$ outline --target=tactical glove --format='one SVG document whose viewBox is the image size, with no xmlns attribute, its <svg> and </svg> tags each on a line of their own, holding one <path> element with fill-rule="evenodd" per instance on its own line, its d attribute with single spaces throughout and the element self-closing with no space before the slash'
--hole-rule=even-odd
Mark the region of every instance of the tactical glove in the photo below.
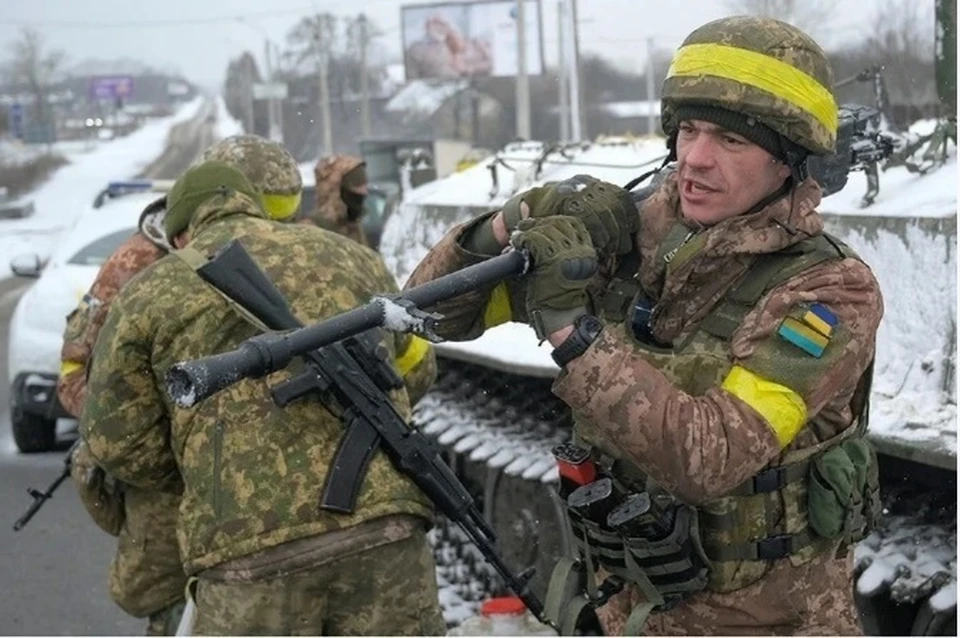
<svg viewBox="0 0 960 638">
<path fill-rule="evenodd" d="M 540 339 L 546 339 L 551 333 L 572 323 L 580 316 L 586 313 L 587 298 L 586 289 L 597 268 L 597 255 L 585 226 L 579 219 L 567 216 L 555 216 L 521 220 L 511 238 L 511 244 L 517 249 L 524 249 L 529 252 L 532 263 L 532 272 L 526 277 L 527 293 L 526 305 L 529 319 Z"/>
<path fill-rule="evenodd" d="M 514 232 L 521 219 L 521 202 L 526 203 L 529 208 L 531 219 L 562 215 L 578 218 L 584 225 L 589 233 L 594 247 L 600 252 L 601 257 L 627 254 L 633 247 L 633 234 L 639 229 L 639 213 L 628 192 L 613 184 L 585 175 L 577 175 L 566 180 L 531 189 L 508 200 L 503 209 L 503 219 L 508 232 Z"/>
</svg>

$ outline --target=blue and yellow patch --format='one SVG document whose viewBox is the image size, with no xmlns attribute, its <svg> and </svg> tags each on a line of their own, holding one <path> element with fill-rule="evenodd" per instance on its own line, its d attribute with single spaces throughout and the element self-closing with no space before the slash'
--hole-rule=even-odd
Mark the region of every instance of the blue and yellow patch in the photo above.
<svg viewBox="0 0 960 638">
<path fill-rule="evenodd" d="M 821 304 L 817 303 L 811 306 L 800 314 L 799 318 L 791 316 L 783 319 L 776 333 L 785 340 L 817 358 L 821 357 L 828 344 L 839 322 L 835 314 Z"/>
</svg>

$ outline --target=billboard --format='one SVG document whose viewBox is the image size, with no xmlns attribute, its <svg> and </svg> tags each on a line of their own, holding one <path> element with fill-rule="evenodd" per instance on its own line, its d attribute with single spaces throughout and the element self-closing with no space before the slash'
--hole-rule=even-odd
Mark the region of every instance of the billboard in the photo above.
<svg viewBox="0 0 960 638">
<path fill-rule="evenodd" d="M 406 6 L 401 8 L 401 22 L 406 80 L 515 76 L 518 71 L 517 43 L 516 0 L 479 0 L 471 2 L 464 2 Z M 524 13 L 527 73 L 534 76 L 543 73 L 542 23 L 539 0 L 524 0 Z"/>
<path fill-rule="evenodd" d="M 130 76 L 91 76 L 89 86 L 91 99 L 109 99 L 126 98 L 130 97 L 133 91 L 134 78 Z"/>
</svg>

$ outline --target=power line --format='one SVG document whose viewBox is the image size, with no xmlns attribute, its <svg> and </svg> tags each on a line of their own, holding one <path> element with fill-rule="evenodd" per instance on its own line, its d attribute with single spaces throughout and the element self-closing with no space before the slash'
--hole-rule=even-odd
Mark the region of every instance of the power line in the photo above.
<svg viewBox="0 0 960 638">
<path fill-rule="evenodd" d="M 306 15 L 315 13 L 321 8 L 342 5 L 338 0 L 328 0 L 321 2 L 315 2 L 308 6 L 285 9 L 278 9 L 239 14 L 213 16 L 198 18 L 179 18 L 148 20 L 136 20 L 113 22 L 102 22 L 63 20 L 26 20 L 8 19 L 3 22 L 7 25 L 26 27 L 60 28 L 75 29 L 91 29 L 147 28 L 227 23 L 250 19 L 259 19 L 301 14 Z M 395 0 L 380 0 L 375 2 L 365 3 L 364 7 L 382 4 Z"/>
</svg>

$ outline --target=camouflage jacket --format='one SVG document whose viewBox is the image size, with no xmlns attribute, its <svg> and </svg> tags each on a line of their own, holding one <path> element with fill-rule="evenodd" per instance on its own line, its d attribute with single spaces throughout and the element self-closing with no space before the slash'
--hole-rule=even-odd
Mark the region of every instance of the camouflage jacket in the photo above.
<svg viewBox="0 0 960 638">
<path fill-rule="evenodd" d="M 344 430 L 340 420 L 315 397 L 304 398 L 281 410 L 272 402 L 270 387 L 300 371 L 297 365 L 257 380 L 246 379 L 190 409 L 176 408 L 164 390 L 164 375 L 173 363 L 231 350 L 258 332 L 179 258 L 171 255 L 156 262 L 127 284 L 114 301 L 94 351 L 87 400 L 79 428 L 92 453 L 106 470 L 127 483 L 146 489 L 170 490 L 182 474 L 184 488 L 178 532 L 185 571 L 190 574 L 282 543 L 345 528 L 390 514 L 411 514 L 426 519 L 432 515 L 428 499 L 380 453 L 376 454 L 362 483 L 355 512 L 348 515 L 319 510 L 318 502 L 327 472 Z M 245 195 L 232 195 L 226 202 L 219 196 L 200 207 L 189 227 L 192 247 L 208 255 L 237 238 L 280 289 L 302 322 L 314 323 L 364 303 L 375 293 L 396 291 L 396 284 L 377 253 L 323 230 L 271 222 Z M 399 411 L 409 417 L 408 391 L 400 389 L 392 396 Z M 407 346 L 407 335 L 384 340 L 392 354 Z"/>
<path fill-rule="evenodd" d="M 111 304 L 121 288 L 136 274 L 165 255 L 165 251 L 154 244 L 141 232 L 137 232 L 119 246 L 101 267 L 93 284 L 76 309 L 68 316 L 61 353 L 61 372 L 58 379 L 57 390 L 59 400 L 66 410 L 75 417 L 80 416 L 86 391 L 87 369 L 96 339 L 102 327 Z"/>
<path fill-rule="evenodd" d="M 696 396 L 673 384 L 623 337 L 624 330 L 605 330 L 586 352 L 566 366 L 555 382 L 553 391 L 570 406 L 580 421 L 590 422 L 608 440 L 617 441 L 622 453 L 664 487 L 687 502 L 700 503 L 725 494 L 781 456 L 784 448 L 772 427 L 760 413 L 718 385 Z M 811 180 L 757 213 L 732 218 L 703 230 L 681 219 L 675 176 L 670 178 L 640 207 L 641 230 L 635 238 L 640 265 L 635 278 L 656 304 L 651 327 L 659 342 L 674 343 L 693 333 L 714 305 L 741 278 L 759 255 L 775 252 L 823 231 L 822 219 L 815 209 L 820 200 L 820 188 Z M 733 364 L 752 369 L 761 351 L 780 338 L 776 331 L 785 318 L 801 303 L 819 302 L 830 309 L 849 332 L 830 357 L 816 359 L 802 353 L 773 362 L 779 378 L 804 404 L 807 425 L 796 434 L 792 449 L 816 442 L 810 421 L 840 432 L 852 423 L 850 404 L 858 380 L 874 356 L 876 331 L 883 312 L 879 285 L 869 268 L 857 259 L 833 259 L 814 266 L 780 284 L 762 297 L 731 337 Z M 453 339 L 472 339 L 490 326 L 483 323 L 494 315 L 525 321 L 523 282 L 509 286 L 509 313 L 490 311 L 493 287 L 470 293 L 435 308 L 446 316 L 440 327 L 441 335 Z M 457 241 L 469 224 L 452 229 L 428 254 L 413 273 L 408 285 L 418 284 L 486 258 L 466 252 Z M 677 222 L 690 226 L 689 243 L 676 252 L 671 265 L 657 255 L 660 245 Z M 594 305 L 608 282 L 600 275 L 590 288 Z"/>
<path fill-rule="evenodd" d="M 362 163 L 361 159 L 351 156 L 335 155 L 319 160 L 314 170 L 316 183 L 315 190 L 315 206 L 307 216 L 305 221 L 347 237 L 363 245 L 369 245 L 360 219 L 351 221 L 347 218 L 347 208 L 341 197 L 341 185 L 344 176 Z"/>
</svg>

